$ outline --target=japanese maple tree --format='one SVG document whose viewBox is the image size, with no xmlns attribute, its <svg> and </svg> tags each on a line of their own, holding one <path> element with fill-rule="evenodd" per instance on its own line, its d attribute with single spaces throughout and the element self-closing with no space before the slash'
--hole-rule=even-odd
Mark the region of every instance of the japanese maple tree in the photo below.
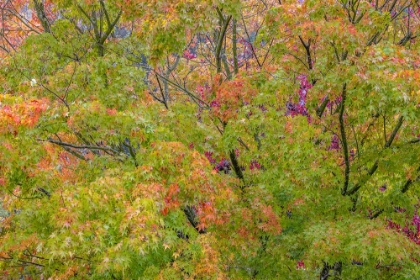
<svg viewBox="0 0 420 280">
<path fill-rule="evenodd" d="M 420 276 L 420 199 L 419 195 L 420 167 L 420 0 L 256 0 L 162 1 L 118 0 L 82 1 L 7 0 L 0 3 L 0 215 L 0 275 L 5 278 L 107 279 L 413 279 Z"/>
</svg>

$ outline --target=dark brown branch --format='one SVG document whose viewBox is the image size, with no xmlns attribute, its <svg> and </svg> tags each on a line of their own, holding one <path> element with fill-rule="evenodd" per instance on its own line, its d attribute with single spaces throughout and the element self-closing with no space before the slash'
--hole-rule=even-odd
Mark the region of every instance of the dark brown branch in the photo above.
<svg viewBox="0 0 420 280">
<path fill-rule="evenodd" d="M 369 46 L 370 46 L 374 43 L 376 39 L 380 34 L 379 32 L 376 32 L 368 41 L 366 45 Z"/>
<path fill-rule="evenodd" d="M 100 0 L 100 4 L 102 9 L 104 12 L 105 16 L 108 26 L 111 26 L 112 24 L 110 20 L 110 18 L 107 11 L 105 7 L 104 1 L 102 0 Z"/>
<path fill-rule="evenodd" d="M 308 43 L 304 42 L 303 38 L 300 35 L 298 36 L 301 42 L 305 49 L 307 57 L 308 69 L 311 70 L 313 69 L 313 63 L 310 51 L 311 41 L 311 39 L 308 40 Z"/>
<path fill-rule="evenodd" d="M 18 262 L 19 262 L 25 265 L 32 265 L 40 267 L 44 267 L 44 265 L 37 263 L 29 261 L 18 260 Z"/>
<path fill-rule="evenodd" d="M 165 100 L 165 95 L 163 91 L 163 89 L 161 85 L 161 83 L 156 73 L 155 72 L 155 77 L 158 83 L 159 88 L 162 98 L 162 100 L 158 99 L 159 102 L 163 103 L 166 109 L 169 109 L 167 103 L 166 98 Z"/>
<path fill-rule="evenodd" d="M 4 9 L 4 10 L 9 12 L 14 16 L 23 24 L 29 29 L 29 31 L 35 32 L 36 34 L 40 34 L 41 32 L 35 29 L 37 26 L 33 24 L 29 21 L 20 15 L 19 12 L 15 9 Z M 3 38 L 6 39 L 6 37 Z M 3 30 L 4 32 L 4 27 Z"/>
<path fill-rule="evenodd" d="M 230 158 L 232 163 L 233 168 L 237 177 L 242 180 L 244 180 L 244 178 L 243 173 L 236 156 L 235 150 L 231 150 L 229 153 Z"/>
<path fill-rule="evenodd" d="M 92 26 L 94 29 L 95 36 L 96 38 L 100 38 L 100 35 L 97 29 L 96 23 L 95 22 L 88 14 L 80 5 L 77 5 L 78 8 L 81 12 L 92 25 Z"/>
<path fill-rule="evenodd" d="M 239 68 L 237 53 L 237 23 L 236 19 L 233 19 L 232 42 L 233 46 L 232 47 L 233 54 L 234 72 L 236 74 L 238 74 Z"/>
<path fill-rule="evenodd" d="M 369 219 L 374 219 L 378 217 L 378 216 L 384 212 L 384 209 L 381 209 L 377 211 L 373 214 L 369 216 Z"/>
<path fill-rule="evenodd" d="M 395 137 L 402 125 L 404 120 L 403 116 L 400 116 L 398 120 L 397 124 L 394 129 L 392 133 L 386 143 L 384 147 L 387 148 L 389 148 L 391 145 Z"/>
<path fill-rule="evenodd" d="M 351 195 L 357 192 L 362 186 L 362 182 L 359 182 L 351 189 L 346 192 L 346 195 Z M 373 175 L 376 171 L 378 167 L 379 161 L 380 160 L 376 160 L 375 162 L 368 172 L 368 175 L 369 177 Z"/>
<path fill-rule="evenodd" d="M 50 24 L 47 17 L 46 16 L 44 6 L 44 4 L 42 0 L 38 1 L 39 0 L 33 0 L 35 9 L 37 16 L 41 23 L 42 27 L 43 27 L 45 32 L 50 33 L 51 33 L 50 26 Z"/>
<path fill-rule="evenodd" d="M 224 26 L 223 24 L 222 28 L 219 33 L 217 46 L 216 47 L 215 53 L 216 61 L 217 73 L 220 73 L 222 70 L 222 59 L 221 54 L 224 38 L 226 34 L 227 28 L 232 17 L 233 16 L 228 16 L 224 22 Z"/>
<path fill-rule="evenodd" d="M 420 181 L 420 175 L 418 176 L 413 180 L 412 179 L 408 179 L 402 188 L 401 191 L 403 193 L 407 192 L 412 184 L 418 181 Z M 417 170 L 417 172 L 420 172 L 420 166 Z"/>
<path fill-rule="evenodd" d="M 398 45 L 403 46 L 412 39 L 413 39 L 417 36 L 412 36 L 412 33 L 409 31 L 398 43 Z"/>
<path fill-rule="evenodd" d="M 242 14 L 242 17 L 243 25 L 245 33 L 247 36 L 247 40 L 251 49 L 253 57 L 254 56 L 259 67 L 260 69 L 262 66 L 262 65 L 255 51 L 255 49 L 251 41 L 251 38 L 248 31 L 246 27 L 245 19 L 244 18 Z"/>
<path fill-rule="evenodd" d="M 284 53 L 293 57 L 303 64 L 308 70 L 311 70 L 307 67 L 309 66 L 300 58 L 296 55 L 290 52 L 286 52 Z"/>
<path fill-rule="evenodd" d="M 336 46 L 334 42 L 330 42 L 331 46 L 333 47 L 335 56 L 336 56 L 337 62 L 340 62 L 340 59 L 338 51 Z"/>
<path fill-rule="evenodd" d="M 341 140 L 343 147 L 343 152 L 345 164 L 344 179 L 344 183 L 342 191 L 342 195 L 346 195 L 349 183 L 350 168 L 350 164 L 349 157 L 347 141 L 345 129 L 344 119 L 344 115 L 346 96 L 346 87 L 347 87 L 346 83 L 344 83 L 342 91 L 342 99 L 339 118 L 341 136 Z"/>
<path fill-rule="evenodd" d="M 394 0 L 389 9 L 389 13 L 391 14 L 395 6 L 398 1 L 399 0 Z"/>
<path fill-rule="evenodd" d="M 250 150 L 247 144 L 239 137 L 238 136 L 238 141 L 248 152 Z"/>
<path fill-rule="evenodd" d="M 274 40 L 273 38 L 270 42 L 270 44 L 269 44 L 267 52 L 265 53 L 263 61 L 262 60 L 262 65 L 264 65 L 267 59 L 268 55 L 270 52 L 271 47 L 274 41 Z"/>
<path fill-rule="evenodd" d="M 403 122 L 403 118 L 404 117 L 400 116 L 396 125 L 392 133 L 388 139 L 384 146 L 384 150 L 390 147 L 394 140 L 396 135 L 401 127 Z M 351 195 L 357 192 L 361 187 L 364 182 L 358 182 L 352 189 L 348 191 L 344 194 L 342 195 Z M 378 167 L 379 163 L 379 159 L 377 159 L 374 164 L 370 169 L 367 174 L 369 177 L 373 175 L 376 171 Z M 411 184 L 412 182 L 407 181 L 405 185 L 403 186 L 402 191 L 405 192 Z"/>
<path fill-rule="evenodd" d="M 182 91 L 192 98 L 194 102 L 195 102 L 201 107 L 209 108 L 209 106 L 206 102 L 195 95 L 185 88 L 170 80 L 152 69 L 153 72 L 162 79 L 168 82 L 168 83 Z M 206 106 L 203 106 L 204 105 Z"/>
<path fill-rule="evenodd" d="M 366 139 L 367 138 L 369 129 L 373 126 L 377 118 L 379 118 L 379 113 L 377 113 L 372 116 L 374 119 L 369 123 L 364 136 L 363 137 L 360 142 L 361 144 L 361 146 L 363 146 Z"/>
<path fill-rule="evenodd" d="M 121 9 L 117 16 L 111 24 L 112 25 L 108 26 L 107 30 L 102 37 L 100 42 L 103 44 L 109 36 L 118 22 L 122 14 L 122 10 Z"/>
<path fill-rule="evenodd" d="M 196 212 L 194 208 L 190 206 L 186 206 L 183 210 L 187 218 L 190 223 L 198 232 L 198 233 L 202 234 L 206 233 L 206 229 L 199 229 L 198 226 L 199 224 Z"/>
<path fill-rule="evenodd" d="M 136 158 L 136 154 L 130 142 L 128 145 L 126 142 L 122 142 L 123 145 L 129 149 L 129 153 L 132 158 L 136 168 L 137 166 L 138 168 L 138 163 Z"/>
<path fill-rule="evenodd" d="M 55 140 L 51 138 L 47 138 L 49 142 L 60 146 L 73 148 L 76 149 L 82 149 L 95 150 L 110 151 L 114 153 L 114 154 L 118 154 L 119 152 L 116 150 L 112 148 L 108 147 L 102 147 L 98 146 L 86 145 L 80 146 L 68 143 Z"/>
<path fill-rule="evenodd" d="M 392 16 L 391 21 L 392 21 L 399 17 L 399 16 L 402 12 L 407 11 L 405 10 L 411 6 L 411 3 L 407 5 L 406 5 L 409 1 L 410 0 L 406 1 L 402 6 L 404 7 L 400 8 L 401 9 L 397 12 L 396 12 L 394 16 Z"/>
<path fill-rule="evenodd" d="M 82 160 L 87 161 L 87 159 L 81 154 L 73 150 L 68 147 L 62 146 L 62 148 L 73 155 Z"/>
<path fill-rule="evenodd" d="M 318 117 L 322 117 L 322 116 L 327 105 L 330 100 L 329 99 L 327 95 L 324 100 L 320 106 L 316 109 L 316 114 Z"/>
<path fill-rule="evenodd" d="M 75 63 L 74 69 L 72 73 L 71 77 L 69 81 L 69 83 L 66 88 L 64 95 L 65 97 L 62 99 L 67 100 L 69 90 L 71 85 L 73 81 L 73 79 L 75 75 L 75 73 L 77 69 L 77 63 Z"/>
<path fill-rule="evenodd" d="M 41 80 L 40 80 L 39 84 L 46 90 L 52 94 L 65 105 L 68 111 L 70 112 L 70 108 L 68 103 L 65 99 L 60 96 L 55 92 L 49 88 L 44 85 Z"/>
<path fill-rule="evenodd" d="M 222 60 L 224 68 L 226 72 L 226 75 L 229 81 L 230 79 L 231 81 L 232 77 L 233 77 L 231 72 L 229 66 L 226 55 L 223 52 L 222 56 Z"/>
<path fill-rule="evenodd" d="M 415 138 L 417 139 L 409 140 L 411 141 L 407 142 L 411 144 L 418 143 L 420 142 L 420 138 Z"/>
<path fill-rule="evenodd" d="M 359 144 L 356 132 L 353 124 L 352 126 L 352 130 L 353 134 L 356 144 L 356 148 L 358 157 L 360 158 L 360 151 Z"/>
</svg>

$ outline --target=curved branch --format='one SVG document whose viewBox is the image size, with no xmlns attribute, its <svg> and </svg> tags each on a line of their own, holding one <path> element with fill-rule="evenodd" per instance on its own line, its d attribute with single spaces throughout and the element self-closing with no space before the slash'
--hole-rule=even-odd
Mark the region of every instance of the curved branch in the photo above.
<svg viewBox="0 0 420 280">
<path fill-rule="evenodd" d="M 215 54 L 216 60 L 217 69 L 217 73 L 220 73 L 222 70 L 222 60 L 221 53 L 224 37 L 225 37 L 227 28 L 232 17 L 233 16 L 228 16 L 225 21 L 223 26 L 219 34 L 218 42 L 216 48 Z"/>
<path fill-rule="evenodd" d="M 116 154 L 120 153 L 116 150 L 112 148 L 108 147 L 104 147 L 87 145 L 80 146 L 69 143 L 58 141 L 51 138 L 47 138 L 49 142 L 60 146 L 73 148 L 76 149 L 82 149 L 95 150 L 110 151 Z"/>
<path fill-rule="evenodd" d="M 345 178 L 344 185 L 342 189 L 342 195 L 346 195 L 349 183 L 350 167 L 349 155 L 347 141 L 344 123 L 344 118 L 343 118 L 345 106 L 346 96 L 346 89 L 347 85 L 348 84 L 344 83 L 342 93 L 342 100 L 340 110 L 339 120 L 340 126 L 341 137 L 341 141 L 343 146 L 343 150 L 345 165 L 345 169 L 344 174 Z"/>
</svg>

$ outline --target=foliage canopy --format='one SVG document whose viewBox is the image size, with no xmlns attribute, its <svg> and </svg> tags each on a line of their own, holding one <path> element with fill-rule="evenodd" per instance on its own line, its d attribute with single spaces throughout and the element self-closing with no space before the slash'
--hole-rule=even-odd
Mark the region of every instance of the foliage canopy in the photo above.
<svg viewBox="0 0 420 280">
<path fill-rule="evenodd" d="M 230 0 L 148 0 L 69 1 L 65 0 L 5 0 L 0 3 L 0 197 L 2 202 L 0 229 L 0 269 L 2 277 L 50 277 L 54 279 L 350 279 L 413 279 L 420 276 L 420 218 L 418 213 L 420 186 L 420 0 Z"/>
</svg>

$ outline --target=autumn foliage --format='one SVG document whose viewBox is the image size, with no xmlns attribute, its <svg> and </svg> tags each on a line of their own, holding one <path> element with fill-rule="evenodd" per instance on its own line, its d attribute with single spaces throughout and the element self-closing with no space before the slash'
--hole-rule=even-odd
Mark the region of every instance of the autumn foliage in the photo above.
<svg viewBox="0 0 420 280">
<path fill-rule="evenodd" d="M 420 2 L 416 0 L 347 0 L 147 1 L 131 0 L 121 1 L 8 0 L 0 2 L 0 279 L 403 279 L 420 278 L 420 50 Z"/>
</svg>

